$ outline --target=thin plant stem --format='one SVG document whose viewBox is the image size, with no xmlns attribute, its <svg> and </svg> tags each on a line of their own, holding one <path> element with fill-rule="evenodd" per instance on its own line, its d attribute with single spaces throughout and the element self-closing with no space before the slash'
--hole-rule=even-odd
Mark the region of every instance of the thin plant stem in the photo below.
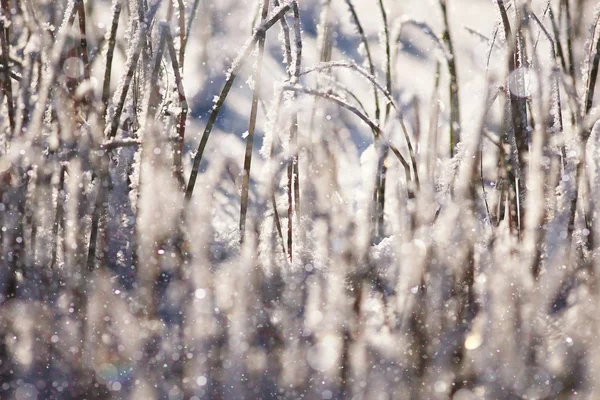
<svg viewBox="0 0 600 400">
<path fill-rule="evenodd" d="M 185 50 L 186 46 L 185 42 L 187 37 L 186 36 L 185 8 L 185 4 L 184 4 L 183 0 L 177 0 L 178 4 L 178 12 L 179 34 L 179 64 L 182 71 L 183 71 L 184 65 Z"/>
<path fill-rule="evenodd" d="M 575 68 L 575 64 L 573 50 L 572 39 L 573 37 L 571 19 L 572 21 L 570 9 L 569 0 L 562 0 L 562 3 L 564 6 L 566 22 L 566 42 L 567 54 L 569 62 L 569 68 L 568 72 L 574 82 L 576 81 Z"/>
<path fill-rule="evenodd" d="M 113 4 L 113 12 L 110 32 L 108 40 L 108 44 L 106 56 L 106 61 L 102 94 L 102 104 L 103 110 L 101 114 L 105 119 L 108 108 L 110 95 L 110 89 L 112 68 L 118 25 L 122 6 L 121 5 L 121 0 L 116 0 Z"/>
<path fill-rule="evenodd" d="M 167 46 L 172 64 L 176 81 L 181 111 L 178 117 L 177 138 L 177 145 L 174 152 L 174 175 L 180 184 L 183 190 L 185 190 L 185 182 L 183 174 L 183 164 L 182 159 L 188 110 L 189 110 L 187 100 L 185 93 L 180 69 L 183 66 L 178 63 L 173 38 L 168 27 L 166 29 L 166 38 Z"/>
<path fill-rule="evenodd" d="M 593 26 L 590 42 L 590 47 L 588 51 L 589 64 L 587 80 L 585 89 L 584 110 L 584 118 L 592 110 L 594 94 L 600 61 L 600 33 L 598 33 L 600 24 L 600 13 L 597 21 L 594 21 L 594 28 Z"/>
<path fill-rule="evenodd" d="M 243 242 L 245 234 L 246 219 L 247 215 L 250 177 L 254 137 L 255 132 L 258 108 L 258 97 L 260 92 L 262 71 L 262 65 L 263 61 L 266 37 L 266 31 L 258 39 L 258 49 L 256 75 L 254 91 L 252 101 L 248 130 L 248 135 L 246 139 L 246 147 L 244 161 L 241 199 L 240 214 L 240 241 Z M 262 8 L 261 25 L 266 19 L 268 14 L 269 4 L 269 0 L 263 0 Z"/>
<path fill-rule="evenodd" d="M 133 46 L 133 51 L 130 58 L 127 63 L 128 67 L 121 87 L 121 91 L 118 96 L 118 102 L 117 102 L 114 114 L 110 116 L 111 123 L 107 130 L 106 134 L 109 139 L 116 137 L 121 117 L 127 96 L 127 94 L 135 73 L 140 55 L 142 51 L 142 32 L 138 31 L 137 37 L 132 45 Z"/>
<path fill-rule="evenodd" d="M 90 63 L 88 50 L 88 46 L 86 26 L 86 20 L 85 7 L 84 0 L 77 0 L 77 10 L 80 33 L 80 54 L 83 64 L 84 74 L 84 78 L 86 81 L 90 79 Z"/>
<path fill-rule="evenodd" d="M 2 12 L 5 16 L 0 19 L 0 43 L 2 50 L 2 66 L 3 68 L 2 85 L 6 99 L 11 135 L 15 133 L 15 109 L 14 105 L 12 85 L 9 62 L 10 56 L 10 46 L 9 29 L 11 19 L 10 14 L 10 10 L 8 0 L 2 0 L 1 2 Z M 5 26 L 5 20 L 9 25 L 9 26 Z"/>
<path fill-rule="evenodd" d="M 442 12 L 444 30 L 442 34 L 442 39 L 444 42 L 449 53 L 448 68 L 450 79 L 449 87 L 450 103 L 450 156 L 453 157 L 455 153 L 455 146 L 460 142 L 461 138 L 460 129 L 461 129 L 458 79 L 456 65 L 456 55 L 454 51 L 453 42 L 449 30 L 447 7 L 447 0 L 439 0 L 440 5 Z"/>
<path fill-rule="evenodd" d="M 372 76 L 375 76 L 375 67 L 372 58 L 369 43 L 361 23 L 351 0 L 345 0 L 351 14 L 353 22 L 357 30 L 362 44 L 365 50 L 366 57 L 369 67 L 369 71 Z M 380 109 L 379 100 L 376 88 L 374 88 L 373 91 L 375 111 L 375 120 L 378 121 L 380 117 Z"/>
</svg>

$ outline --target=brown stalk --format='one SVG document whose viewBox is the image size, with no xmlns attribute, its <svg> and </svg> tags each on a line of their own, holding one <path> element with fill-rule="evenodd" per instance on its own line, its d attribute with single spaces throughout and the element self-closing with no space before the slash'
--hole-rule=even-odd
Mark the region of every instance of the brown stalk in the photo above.
<svg viewBox="0 0 600 400">
<path fill-rule="evenodd" d="M 187 39 L 186 34 L 185 9 L 185 5 L 183 0 L 177 0 L 178 4 L 178 12 L 179 34 L 179 64 L 181 68 L 181 71 L 183 71 L 184 65 L 185 49 L 186 45 L 185 43 Z M 170 31 L 168 36 L 171 36 Z"/>
<path fill-rule="evenodd" d="M 363 28 L 351 0 L 345 0 L 349 8 L 352 18 L 353 22 L 357 29 L 361 42 L 365 49 L 366 57 L 369 67 L 369 71 L 372 76 L 375 76 L 375 69 L 371 54 L 370 47 Z M 374 88 L 373 91 L 375 110 L 375 121 L 379 121 L 380 115 L 380 109 L 378 96 L 376 88 Z"/>
<path fill-rule="evenodd" d="M 102 103 L 103 109 L 101 114 L 104 119 L 105 118 L 108 107 L 110 95 L 110 88 L 112 68 L 113 59 L 116 42 L 116 37 L 121 9 L 121 4 L 120 0 L 115 0 L 113 7 L 113 13 L 110 34 L 108 41 L 108 47 L 106 57 L 106 62 L 102 95 Z M 103 124 L 105 121 L 103 118 Z"/>
<path fill-rule="evenodd" d="M 300 210 L 299 175 L 299 166 L 298 129 L 298 115 L 294 112 L 290 133 L 290 139 L 292 144 L 293 150 L 291 163 L 288 168 L 288 250 L 290 261 L 292 261 L 293 249 L 293 234 L 292 230 L 293 226 L 292 199 L 292 187 L 294 195 L 294 203 L 296 211 L 296 215 L 299 216 Z M 291 81 L 295 83 L 299 82 L 302 53 L 302 44 L 300 26 L 300 19 L 297 1 L 293 0 L 291 4 L 294 17 L 294 26 L 296 50 L 294 70 Z"/>
<path fill-rule="evenodd" d="M 272 206 L 274 210 L 274 215 L 276 226 L 277 231 L 280 237 L 282 250 L 284 255 L 288 254 L 289 258 L 289 252 L 287 252 L 285 247 L 282 228 L 281 222 L 277 208 L 274 188 L 271 197 Z M 276 128 L 278 122 L 281 105 L 283 97 L 283 91 L 279 91 L 276 97 L 275 102 L 275 109 L 273 126 Z M 275 144 L 275 140 L 278 138 L 275 135 L 278 130 L 274 129 L 272 134 L 274 135 L 269 152 L 269 159 L 273 159 L 273 155 Z"/>
<path fill-rule="evenodd" d="M 90 64 L 88 50 L 88 46 L 86 28 L 86 20 L 85 7 L 84 0 L 78 0 L 76 6 L 78 15 L 78 19 L 80 32 L 80 56 L 82 60 L 84 68 L 84 78 L 86 81 L 90 79 Z"/>
<path fill-rule="evenodd" d="M 382 154 L 379 163 L 376 178 L 376 190 L 374 195 L 377 200 L 376 207 L 376 226 L 375 231 L 379 239 L 383 238 L 385 229 L 384 208 L 385 210 L 385 196 L 387 169 L 387 165 L 386 161 L 388 156 L 389 148 L 384 145 Z M 386 62 L 385 66 L 386 70 L 386 91 L 391 94 L 392 90 L 391 62 L 390 39 L 387 17 L 387 13 L 383 4 L 383 0 L 379 0 L 378 3 L 382 19 L 385 41 L 385 48 Z M 385 123 L 389 118 L 392 103 L 388 101 L 386 105 Z"/>
<path fill-rule="evenodd" d="M 298 214 L 299 196 L 298 191 L 295 185 L 298 185 L 298 178 L 294 179 L 294 169 L 297 165 L 297 114 L 293 114 L 290 131 L 291 143 L 295 144 L 293 154 L 287 167 L 288 189 L 288 228 L 287 232 L 288 256 L 292 261 L 293 231 L 293 205 L 296 204 L 296 211 Z M 281 20 L 281 24 L 283 33 L 285 51 L 284 58 L 289 81 L 296 81 L 295 77 L 299 72 L 296 67 L 292 72 L 292 52 L 289 26 L 284 16 Z M 276 220 L 276 226 L 282 238 L 282 246 L 286 255 L 283 243 L 283 238 L 281 230 L 281 224 L 276 206 L 274 193 L 272 199 Z M 297 200 L 293 203 L 293 192 L 296 193 Z M 274 5 L 277 6 L 280 4 L 278 0 L 274 0 Z"/>
<path fill-rule="evenodd" d="M 444 28 L 442 35 L 442 39 L 446 46 L 448 51 L 448 68 L 450 79 L 449 93 L 450 95 L 450 156 L 453 157 L 455 153 L 455 146 L 461 140 L 460 129 L 460 115 L 459 90 L 455 57 L 456 59 L 452 41 L 449 30 L 447 7 L 447 0 L 439 0 L 443 18 Z"/>
<path fill-rule="evenodd" d="M 181 110 L 180 114 L 178 117 L 177 140 L 177 145 L 174 152 L 174 176 L 180 184 L 183 190 L 185 190 L 185 180 L 183 174 L 183 161 L 182 163 L 183 148 L 185 136 L 186 122 L 188 111 L 188 105 L 184 90 L 180 67 L 180 66 L 177 60 L 177 55 L 174 44 L 174 41 L 169 28 L 167 26 L 165 31 L 167 46 L 171 60 L 177 86 Z"/>
<path fill-rule="evenodd" d="M 584 117 L 588 115 L 592 108 L 594 94 L 598 72 L 600 61 L 600 35 L 598 28 L 600 24 L 600 14 L 599 19 L 595 21 L 590 41 L 590 47 L 588 51 L 589 63 L 588 70 L 589 68 L 587 83 L 585 90 L 584 113 Z"/>
<path fill-rule="evenodd" d="M 567 53 L 569 64 L 569 68 L 568 72 L 574 82 L 576 82 L 575 67 L 574 57 L 573 53 L 572 36 L 573 38 L 571 20 L 572 20 L 570 11 L 569 0 L 561 0 L 562 4 L 564 4 L 565 15 L 566 21 L 566 41 Z"/>
<path fill-rule="evenodd" d="M 142 49 L 142 44 L 144 40 L 142 38 L 142 32 L 139 31 L 134 45 L 133 54 L 128 62 L 129 66 L 126 73 L 122 88 L 114 114 L 111 117 L 111 122 L 110 126 L 106 132 L 107 138 L 111 139 L 115 137 L 117 133 L 121 117 L 127 96 L 128 91 L 135 72 Z"/>
<path fill-rule="evenodd" d="M 246 221 L 248 206 L 249 188 L 254 136 L 256 125 L 258 106 L 258 97 L 260 92 L 262 71 L 262 66 L 264 54 L 266 35 L 266 30 L 258 39 L 258 49 L 257 62 L 256 77 L 248 129 L 248 135 L 246 139 L 246 147 L 244 161 L 244 166 L 242 186 L 240 214 L 240 241 L 243 242 L 245 234 Z M 261 18 L 261 25 L 266 19 L 268 14 L 269 4 L 269 0 L 262 0 L 263 4 Z M 291 250 L 290 255 L 291 258 Z"/>
<path fill-rule="evenodd" d="M 12 83 L 10 73 L 9 59 L 10 57 L 10 45 L 9 28 L 11 19 L 10 14 L 10 10 L 8 0 L 2 0 L 1 2 L 2 12 L 5 18 L 0 18 L 0 43 L 2 50 L 2 64 L 3 68 L 2 85 L 7 102 L 8 115 L 11 135 L 14 134 L 15 128 L 15 111 L 13 99 Z M 5 26 L 5 21 L 8 22 L 9 26 Z"/>
</svg>

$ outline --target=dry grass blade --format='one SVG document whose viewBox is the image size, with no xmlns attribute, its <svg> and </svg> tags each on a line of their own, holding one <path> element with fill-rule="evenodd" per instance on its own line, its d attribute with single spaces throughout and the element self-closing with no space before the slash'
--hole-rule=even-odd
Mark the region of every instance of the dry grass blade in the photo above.
<svg viewBox="0 0 600 400">
<path fill-rule="evenodd" d="M 181 74 L 181 67 L 177 60 L 177 55 L 174 44 L 174 40 L 167 26 L 166 33 L 166 41 L 175 77 L 181 110 L 181 111 L 178 117 L 177 138 L 177 144 L 174 151 L 174 175 L 184 191 L 185 189 L 185 183 L 182 158 L 183 152 L 183 148 L 185 137 L 185 131 L 187 120 L 187 116 L 189 108 L 183 85 L 183 80 Z"/>
<path fill-rule="evenodd" d="M 351 14 L 353 22 L 357 30 L 362 44 L 365 50 L 366 57 L 369 67 L 369 72 L 371 76 L 375 76 L 375 67 L 372 59 L 369 42 L 368 41 L 353 4 L 351 0 L 345 0 Z M 379 100 L 376 89 L 374 87 L 373 91 L 375 110 L 375 120 L 379 122 L 381 110 L 380 109 Z"/>
<path fill-rule="evenodd" d="M 447 0 L 440 0 L 439 2 L 441 7 L 444 25 L 444 30 L 442 34 L 442 39 L 444 42 L 448 51 L 448 68 L 450 79 L 449 87 L 450 107 L 450 157 L 454 156 L 455 152 L 455 147 L 460 141 L 460 131 L 461 127 L 460 114 L 459 91 L 456 63 L 456 56 L 454 50 L 453 42 L 450 35 L 449 29 L 447 7 Z"/>
<path fill-rule="evenodd" d="M 142 40 L 142 32 L 139 30 L 132 45 L 133 46 L 130 57 L 127 62 L 127 70 L 122 83 L 120 86 L 120 92 L 116 95 L 117 101 L 114 112 L 108 116 L 111 122 L 106 131 L 106 136 L 110 139 L 116 137 L 119 128 L 120 120 L 126 101 L 128 92 L 136 70 L 142 49 L 144 40 Z"/>
<path fill-rule="evenodd" d="M 246 147 L 244 161 L 240 211 L 240 241 L 243 242 L 245 234 L 246 219 L 247 215 L 250 177 L 253 148 L 254 136 L 256 125 L 258 106 L 258 97 L 260 92 L 262 71 L 262 66 L 264 54 L 266 37 L 266 31 L 258 39 L 258 47 L 257 64 L 255 84 L 252 100 L 248 131 L 248 135 L 246 139 Z M 268 14 L 269 4 L 268 0 L 262 0 L 262 6 L 261 25 L 266 19 Z"/>
<path fill-rule="evenodd" d="M 569 64 L 569 69 L 568 71 L 574 83 L 576 80 L 575 69 L 575 65 L 572 40 L 573 40 L 572 28 L 571 19 L 572 21 L 570 9 L 569 0 L 561 0 L 561 11 L 563 8 L 565 12 L 566 24 L 566 43 L 567 53 Z"/>
<path fill-rule="evenodd" d="M 588 56 L 589 62 L 588 69 L 588 73 L 585 90 L 584 109 L 584 117 L 588 115 L 593 105 L 593 100 L 600 62 L 600 32 L 600 12 L 594 23 L 590 40 L 590 47 L 588 51 Z"/>
<path fill-rule="evenodd" d="M 77 5 L 77 10 L 80 33 L 80 56 L 83 63 L 84 78 L 86 81 L 90 79 L 90 63 L 88 50 L 88 46 L 86 24 L 86 20 L 85 7 L 84 0 L 78 0 Z"/>
<path fill-rule="evenodd" d="M 185 10 L 185 4 L 183 0 L 177 0 L 178 4 L 179 41 L 179 64 L 181 67 L 182 72 L 183 70 L 185 61 L 184 56 L 185 58 L 186 38 L 186 33 Z"/>
<path fill-rule="evenodd" d="M 385 236 L 385 204 L 387 173 L 387 160 L 389 149 L 387 146 L 383 146 L 383 151 L 380 157 L 376 178 L 376 186 L 374 196 L 376 200 L 376 224 L 375 231 L 377 235 L 377 241 Z M 378 3 L 382 19 L 383 31 L 383 36 L 385 52 L 385 63 L 386 91 L 391 94 L 392 91 L 391 59 L 390 40 L 390 36 L 386 11 L 383 4 L 383 0 L 379 0 Z M 389 120 L 392 103 L 388 100 L 386 103 L 386 112 L 384 121 L 387 122 Z"/>
<path fill-rule="evenodd" d="M 108 38 L 108 45 L 106 55 L 106 60 L 103 84 L 102 97 L 103 110 L 101 114 L 105 119 L 106 114 L 109 104 L 111 79 L 113 60 L 116 43 L 116 38 L 120 14 L 121 14 L 121 0 L 115 0 L 112 7 L 113 11 L 111 26 Z"/>
<path fill-rule="evenodd" d="M 9 27 L 5 26 L 6 22 L 10 25 L 10 10 L 8 4 L 8 0 L 2 0 L 1 4 L 2 8 L 2 16 L 0 19 L 0 43 L 2 50 L 2 65 L 3 69 L 2 74 L 2 88 L 4 92 L 7 104 L 8 113 L 11 135 L 15 133 L 15 109 L 13 99 L 12 83 L 11 78 L 9 61 L 10 55 L 10 48 Z"/>
<path fill-rule="evenodd" d="M 299 149 L 298 142 L 298 113 L 293 113 L 290 136 L 293 146 L 293 153 L 291 157 L 291 168 L 288 166 L 288 182 L 289 186 L 288 190 L 291 192 L 293 187 L 294 197 L 294 203 L 297 217 L 299 216 L 301 208 L 300 199 Z M 294 68 L 292 73 L 291 82 L 297 83 L 299 81 L 302 58 L 302 41 L 300 25 L 300 15 L 297 0 L 292 0 L 291 5 L 294 18 L 295 53 L 294 62 Z M 292 260 L 293 250 L 293 242 L 291 197 L 289 197 L 288 218 L 288 252 L 290 261 Z"/>
<path fill-rule="evenodd" d="M 383 0 L 378 1 L 380 12 L 381 12 L 384 32 L 385 46 L 385 62 L 386 84 L 387 92 L 390 93 L 392 92 L 392 84 L 391 61 L 390 37 L 387 14 L 385 8 L 383 4 Z M 391 104 L 387 102 L 386 109 L 386 119 L 389 118 L 390 108 L 391 110 Z"/>
<path fill-rule="evenodd" d="M 398 114 L 398 119 L 402 129 L 402 132 L 406 140 L 411 157 L 411 164 L 412 162 L 415 173 L 416 183 L 419 187 L 416 157 L 413 145 L 405 125 L 403 117 L 399 110 L 399 108 L 388 89 L 384 88 L 377 80 L 376 78 L 363 68 L 351 62 L 339 61 L 333 61 L 320 63 L 313 67 L 303 71 L 301 75 L 305 75 L 315 71 L 331 70 L 333 68 L 345 68 L 356 72 L 368 80 L 376 90 L 380 90 L 385 97 L 387 104 L 395 109 Z M 357 102 L 364 111 L 362 104 L 350 91 L 349 93 Z"/>
</svg>

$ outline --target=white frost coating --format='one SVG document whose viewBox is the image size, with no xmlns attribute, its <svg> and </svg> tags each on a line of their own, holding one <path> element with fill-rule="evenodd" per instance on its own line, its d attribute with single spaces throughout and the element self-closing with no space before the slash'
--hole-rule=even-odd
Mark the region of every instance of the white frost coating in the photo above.
<svg viewBox="0 0 600 400">
<path fill-rule="evenodd" d="M 385 100 L 391 104 L 394 108 L 398 108 L 393 99 L 386 89 L 377 79 L 377 78 L 371 75 L 368 70 L 360 66 L 353 62 L 341 61 L 333 61 L 329 62 L 324 62 L 317 64 L 317 65 L 302 72 L 302 76 L 308 74 L 314 71 L 327 71 L 328 69 L 337 68 L 348 69 L 357 73 L 381 92 L 385 95 Z"/>
<path fill-rule="evenodd" d="M 271 158 L 272 152 L 273 150 L 275 130 L 278 129 L 278 116 L 282 104 L 283 94 L 282 89 L 280 84 L 275 84 L 273 90 L 274 96 L 267 114 L 267 120 L 265 128 L 265 132 L 263 140 L 263 144 L 260 150 L 260 153 L 263 158 L 267 159 Z"/>
<path fill-rule="evenodd" d="M 254 90 L 255 88 L 256 83 L 252 75 L 250 75 L 246 81 L 246 83 L 248 86 L 250 90 Z"/>
</svg>

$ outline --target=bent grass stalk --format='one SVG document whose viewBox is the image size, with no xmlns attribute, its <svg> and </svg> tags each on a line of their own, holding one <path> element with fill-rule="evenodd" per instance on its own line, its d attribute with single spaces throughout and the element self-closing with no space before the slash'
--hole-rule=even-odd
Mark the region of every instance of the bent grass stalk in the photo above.
<svg viewBox="0 0 600 400">
<path fill-rule="evenodd" d="M 414 198 L 414 194 L 410 186 L 411 181 L 410 164 L 405 159 L 397 148 L 390 142 L 384 138 L 384 133 L 380 126 L 378 125 L 367 116 L 362 113 L 355 107 L 347 103 L 341 98 L 330 92 L 325 92 L 304 87 L 297 85 L 284 85 L 283 90 L 299 92 L 319 97 L 330 101 L 353 113 L 369 126 L 376 134 L 375 139 L 383 139 L 388 147 L 389 147 L 400 162 L 404 168 L 407 185 L 407 190 L 410 198 Z"/>
<path fill-rule="evenodd" d="M 389 90 L 385 88 L 378 82 L 376 78 L 363 68 L 351 62 L 341 61 L 333 61 L 329 62 L 322 62 L 313 67 L 303 71 L 301 75 L 305 75 L 315 71 L 329 70 L 335 68 L 345 68 L 358 73 L 369 81 L 375 89 L 381 91 L 385 97 L 389 107 L 394 109 L 397 113 L 402 132 L 407 143 L 415 176 L 415 182 L 418 189 L 419 185 L 419 182 L 416 157 L 412 143 L 404 122 L 403 116 L 398 106 L 392 96 Z M 350 94 L 357 102 L 364 112 L 364 108 L 361 103 L 352 92 L 342 87 L 342 90 Z M 377 133 L 374 131 L 375 137 Z"/>
</svg>

